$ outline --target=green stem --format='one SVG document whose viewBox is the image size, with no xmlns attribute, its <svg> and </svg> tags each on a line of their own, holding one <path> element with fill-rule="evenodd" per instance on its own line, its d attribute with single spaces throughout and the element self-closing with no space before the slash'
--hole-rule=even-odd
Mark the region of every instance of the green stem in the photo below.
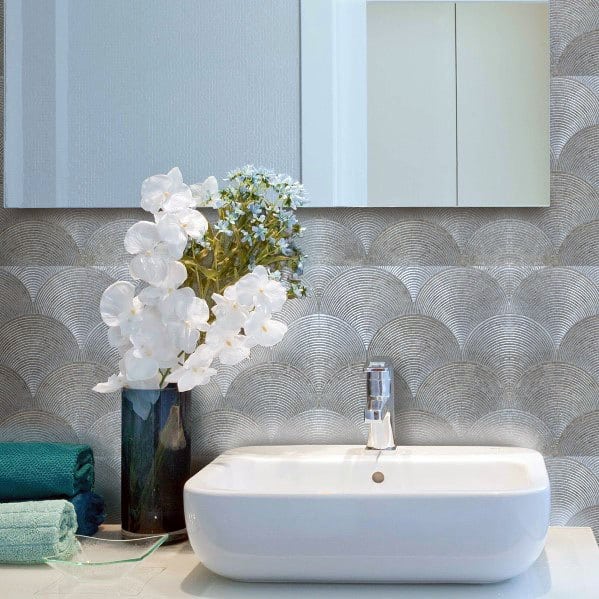
<svg viewBox="0 0 599 599">
<path fill-rule="evenodd" d="M 159 384 L 159 388 L 162 388 L 165 381 L 167 377 L 170 374 L 171 370 L 169 367 L 169 369 L 159 370 L 159 371 L 161 375 L 161 379 Z"/>
</svg>

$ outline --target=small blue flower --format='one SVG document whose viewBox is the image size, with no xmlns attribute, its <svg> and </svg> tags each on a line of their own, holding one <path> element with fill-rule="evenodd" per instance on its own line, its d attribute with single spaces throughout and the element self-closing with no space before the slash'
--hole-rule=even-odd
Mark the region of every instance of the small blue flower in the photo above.
<svg viewBox="0 0 599 599">
<path fill-rule="evenodd" d="M 227 215 L 225 220 L 231 225 L 235 224 L 239 218 L 239 214 L 236 211 L 232 212 Z"/>
<path fill-rule="evenodd" d="M 288 256 L 291 255 L 292 251 L 290 246 L 288 240 L 284 238 L 280 238 L 276 243 L 276 244 L 281 252 L 284 256 Z"/>
<path fill-rule="evenodd" d="M 221 195 L 215 197 L 211 200 L 210 207 L 217 209 L 221 208 L 224 204 L 225 203 L 223 198 L 219 196 Z"/>
<path fill-rule="evenodd" d="M 261 215 L 263 210 L 261 205 L 257 203 L 252 203 L 250 204 L 249 204 L 248 208 L 254 217 L 257 217 Z"/>
<path fill-rule="evenodd" d="M 251 246 L 253 245 L 253 238 L 251 234 L 245 230 L 242 229 L 240 232 L 242 235 L 241 242 L 246 243 Z"/>
<path fill-rule="evenodd" d="M 227 220 L 223 219 L 216 222 L 214 226 L 217 231 L 224 234 L 228 236 L 232 236 L 233 232 L 229 229 L 230 224 Z"/>
<path fill-rule="evenodd" d="M 252 230 L 257 238 L 263 241 L 264 241 L 266 237 L 267 231 L 266 227 L 262 224 L 258 224 L 260 225 L 256 225 L 252 226 Z"/>
<path fill-rule="evenodd" d="M 285 225 L 289 229 L 293 227 L 298 222 L 296 217 L 294 213 L 290 211 L 286 210 L 281 210 L 278 216 L 281 223 Z"/>
</svg>

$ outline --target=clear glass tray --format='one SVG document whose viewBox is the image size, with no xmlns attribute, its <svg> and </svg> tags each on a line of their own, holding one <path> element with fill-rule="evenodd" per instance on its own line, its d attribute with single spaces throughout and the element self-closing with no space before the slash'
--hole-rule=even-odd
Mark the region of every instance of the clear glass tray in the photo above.
<svg viewBox="0 0 599 599">
<path fill-rule="evenodd" d="M 129 575 L 137 565 L 150 555 L 168 539 L 168 535 L 158 535 L 132 539 L 119 539 L 83 536 L 77 534 L 78 552 L 68 560 L 52 556 L 44 558 L 46 563 L 61 573 L 82 583 L 103 583 L 113 585 L 123 578 Z"/>
</svg>

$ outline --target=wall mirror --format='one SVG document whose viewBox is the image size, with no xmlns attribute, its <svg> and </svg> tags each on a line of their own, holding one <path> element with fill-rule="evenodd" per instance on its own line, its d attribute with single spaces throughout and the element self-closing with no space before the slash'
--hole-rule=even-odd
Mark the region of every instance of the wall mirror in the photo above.
<svg viewBox="0 0 599 599">
<path fill-rule="evenodd" d="M 301 179 L 307 187 L 311 206 L 541 206 L 549 204 L 549 55 L 547 1 L 250 0 L 5 0 L 4 205 L 10 207 L 138 207 L 139 185 L 146 176 L 180 166 L 188 182 L 201 180 L 211 173 L 222 179 L 228 170 L 251 162 Z"/>
</svg>

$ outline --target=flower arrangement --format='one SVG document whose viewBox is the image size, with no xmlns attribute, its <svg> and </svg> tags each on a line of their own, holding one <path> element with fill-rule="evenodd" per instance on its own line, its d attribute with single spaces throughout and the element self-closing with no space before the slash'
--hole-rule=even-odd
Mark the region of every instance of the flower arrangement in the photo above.
<svg viewBox="0 0 599 599">
<path fill-rule="evenodd" d="M 301 281 L 303 256 L 295 241 L 303 232 L 294 212 L 303 202 L 303 187 L 289 178 L 248 166 L 228 174 L 228 186 L 219 191 L 215 177 L 208 177 L 202 184 L 186 185 L 178 168 L 146 179 L 141 187 L 141 207 L 153 215 L 154 221 L 138 221 L 126 233 L 124 244 L 127 252 L 133 255 L 129 268 L 132 279 L 143 282 L 140 292 L 132 282 L 117 281 L 104 291 L 100 304 L 101 317 L 108 326 L 109 343 L 120 351 L 119 373 L 93 388 L 100 392 L 111 392 L 125 387 L 158 389 L 175 382 L 181 392 L 207 383 L 216 372 L 215 361 L 231 365 L 244 360 L 254 346 L 274 346 L 288 331 L 285 324 L 271 317 L 281 310 L 287 298 L 305 296 L 305 289 Z M 211 225 L 199 209 L 206 207 L 216 208 L 219 219 Z"/>
</svg>

